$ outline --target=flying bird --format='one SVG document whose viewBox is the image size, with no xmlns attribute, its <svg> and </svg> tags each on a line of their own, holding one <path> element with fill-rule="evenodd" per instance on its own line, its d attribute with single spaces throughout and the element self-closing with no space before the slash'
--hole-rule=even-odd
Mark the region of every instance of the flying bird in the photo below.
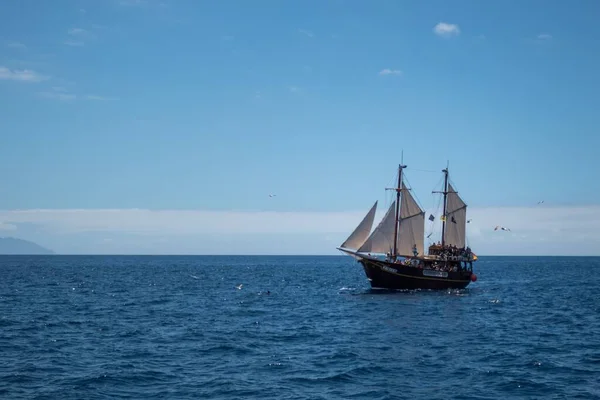
<svg viewBox="0 0 600 400">
<path fill-rule="evenodd" d="M 243 286 L 243 284 L 239 284 L 239 285 L 235 287 L 239 290 L 241 290 Z"/>
<path fill-rule="evenodd" d="M 544 202 L 544 200 L 541 200 L 540 202 L 539 200 L 537 204 L 540 205 L 538 204 L 543 204 Z"/>
<path fill-rule="evenodd" d="M 274 194 L 269 194 L 269 196 L 270 198 L 275 197 L 277 196 Z"/>
<path fill-rule="evenodd" d="M 508 228 L 503 227 L 499 226 L 496 226 L 494 229 L 494 231 L 498 231 L 496 230 L 500 229 L 504 231 L 512 231 Z"/>
</svg>

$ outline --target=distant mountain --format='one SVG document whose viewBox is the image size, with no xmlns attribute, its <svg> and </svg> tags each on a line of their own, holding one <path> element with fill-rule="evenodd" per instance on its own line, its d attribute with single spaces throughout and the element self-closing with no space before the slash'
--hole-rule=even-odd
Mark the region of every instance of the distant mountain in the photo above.
<svg viewBox="0 0 600 400">
<path fill-rule="evenodd" d="M 41 255 L 54 254 L 54 252 L 39 245 L 35 243 L 26 240 L 9 237 L 0 238 L 0 255 L 14 255 L 18 254 L 29 255 Z"/>
</svg>

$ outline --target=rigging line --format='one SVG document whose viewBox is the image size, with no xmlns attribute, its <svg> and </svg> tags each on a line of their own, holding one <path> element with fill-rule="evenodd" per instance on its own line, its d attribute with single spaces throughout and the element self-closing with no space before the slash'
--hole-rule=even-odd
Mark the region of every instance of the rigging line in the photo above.
<svg viewBox="0 0 600 400">
<path fill-rule="evenodd" d="M 392 199 L 394 193 L 384 189 L 384 194 L 386 209 L 391 205 Z M 393 178 L 390 178 L 387 183 L 386 188 L 391 187 L 396 185 L 398 173 L 396 173 Z"/>
<path fill-rule="evenodd" d="M 444 179 L 443 175 L 438 181 L 434 187 L 434 190 L 438 188 L 441 184 L 442 185 L 444 184 L 442 183 Z M 435 195 L 435 193 L 432 193 L 432 195 Z"/>
<path fill-rule="evenodd" d="M 406 180 L 407 185 L 411 190 L 412 193 L 411 193 L 413 197 L 421 209 L 424 210 L 424 208 L 417 195 L 416 196 L 416 192 L 411 189 L 413 189 L 408 178 L 407 179 L 403 173 L 403 179 Z"/>
<path fill-rule="evenodd" d="M 438 171 L 431 170 L 419 169 L 414 168 L 410 168 L 410 170 L 415 171 L 422 172 L 437 173 Z"/>
<path fill-rule="evenodd" d="M 436 229 L 437 223 L 437 222 L 434 218 L 434 221 L 429 221 L 429 233 L 436 233 L 437 235 L 438 229 Z M 434 214 L 438 214 L 440 210 L 441 206 L 442 199 L 441 196 L 437 196 L 438 199 L 437 204 L 434 209 L 433 215 Z M 432 193 L 432 196 L 436 196 L 436 194 Z"/>
</svg>

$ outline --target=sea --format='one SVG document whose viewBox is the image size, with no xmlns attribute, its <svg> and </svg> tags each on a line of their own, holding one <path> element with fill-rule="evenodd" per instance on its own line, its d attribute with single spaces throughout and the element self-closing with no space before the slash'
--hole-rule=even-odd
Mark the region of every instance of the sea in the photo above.
<svg viewBox="0 0 600 400">
<path fill-rule="evenodd" d="M 372 290 L 359 263 L 347 256 L 4 256 L 0 257 L 0 399 L 17 399 L 600 399 L 600 257 L 482 257 L 473 265 L 478 279 L 463 290 L 433 291 L 398 291 Z"/>
</svg>

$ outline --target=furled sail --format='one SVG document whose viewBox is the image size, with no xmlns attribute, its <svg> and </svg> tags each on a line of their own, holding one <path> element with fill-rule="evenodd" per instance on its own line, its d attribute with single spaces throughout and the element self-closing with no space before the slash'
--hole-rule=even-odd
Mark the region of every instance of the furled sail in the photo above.
<svg viewBox="0 0 600 400">
<path fill-rule="evenodd" d="M 352 233 L 340 247 L 343 248 L 356 250 L 364 244 L 368 237 L 372 227 L 373 223 L 378 202 L 376 201 L 370 210 L 359 224 Z"/>
<path fill-rule="evenodd" d="M 425 213 L 416 202 L 410 192 L 403 183 L 402 186 L 402 195 L 400 209 L 400 218 L 398 234 L 397 251 L 398 255 L 413 255 L 413 246 L 416 245 L 419 255 L 424 255 L 424 227 Z"/>
<path fill-rule="evenodd" d="M 395 201 L 393 201 L 390 207 L 381 221 L 362 246 L 358 250 L 358 252 L 381 253 L 385 253 L 389 252 L 393 249 L 395 220 Z"/>
<path fill-rule="evenodd" d="M 458 195 L 450 183 L 448 189 L 446 209 L 446 220 L 444 236 L 445 245 L 454 245 L 460 248 L 465 247 L 466 229 L 466 218 L 467 206 Z"/>
</svg>

